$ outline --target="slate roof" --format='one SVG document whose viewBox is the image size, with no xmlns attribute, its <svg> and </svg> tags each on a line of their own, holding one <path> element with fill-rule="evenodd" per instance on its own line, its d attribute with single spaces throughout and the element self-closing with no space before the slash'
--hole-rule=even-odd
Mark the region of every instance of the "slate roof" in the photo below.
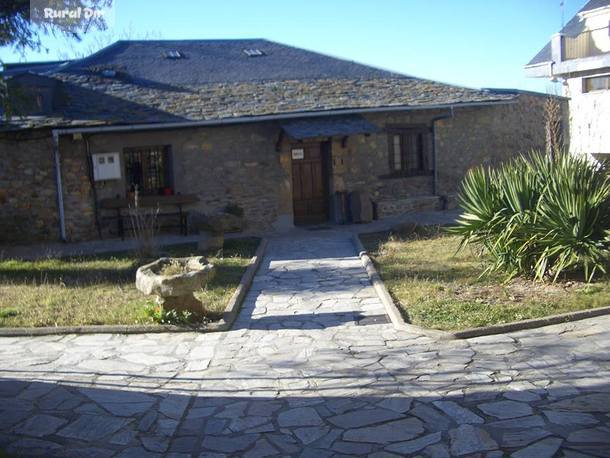
<svg viewBox="0 0 610 458">
<path fill-rule="evenodd" d="M 559 32 L 567 36 L 572 37 L 579 35 L 583 30 L 583 25 L 579 17 L 579 13 L 588 11 L 608 6 L 610 6 L 610 0 L 590 0 L 578 12 Z M 527 65 L 527 66 L 545 63 L 548 62 L 552 62 L 551 42 L 549 41 L 534 57 Z"/>
<path fill-rule="evenodd" d="M 74 61 L 24 66 L 20 71 L 59 81 L 64 102 L 52 117 L 19 120 L 15 126 L 121 124 L 224 120 L 234 118 L 345 110 L 393 107 L 417 108 L 485 102 L 500 102 L 512 100 L 516 95 L 460 87 L 400 74 L 261 39 L 251 40 L 124 41 L 120 41 L 86 58 Z M 264 56 L 248 57 L 244 49 L 260 49 Z M 16 78 L 20 72 L 19 66 L 9 67 L 7 74 Z M 165 57 L 172 51 L 179 51 L 182 57 L 178 59 Z"/>
<path fill-rule="evenodd" d="M 379 132 L 380 129 L 360 115 L 343 115 L 328 117 L 317 117 L 298 119 L 285 120 L 280 123 L 283 130 L 291 137 L 298 140 L 315 137 L 322 137 L 343 136 L 355 134 L 370 134 Z"/>
<path fill-rule="evenodd" d="M 55 70 L 62 65 L 69 63 L 71 61 L 64 60 L 62 61 L 31 62 L 21 63 L 9 63 L 3 64 L 3 72 L 2 72 L 5 76 L 9 76 L 16 75 L 28 72 L 46 72 L 50 71 Z"/>
</svg>

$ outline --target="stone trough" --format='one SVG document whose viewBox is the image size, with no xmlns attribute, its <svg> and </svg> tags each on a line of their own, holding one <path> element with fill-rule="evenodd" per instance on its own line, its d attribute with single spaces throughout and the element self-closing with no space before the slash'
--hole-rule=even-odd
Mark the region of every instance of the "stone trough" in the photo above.
<svg viewBox="0 0 610 458">
<path fill-rule="evenodd" d="M 197 255 L 196 257 L 174 258 L 162 258 L 138 268 L 136 275 L 136 285 L 137 289 L 147 295 L 156 295 L 158 304 L 167 309 L 173 309 L 179 311 L 187 311 L 199 315 L 202 311 L 202 304 L 193 294 L 204 287 L 213 277 L 215 273 L 215 267 L 203 257 Z M 164 269 L 172 264 L 177 266 L 182 272 L 168 275 L 163 273 Z"/>
</svg>

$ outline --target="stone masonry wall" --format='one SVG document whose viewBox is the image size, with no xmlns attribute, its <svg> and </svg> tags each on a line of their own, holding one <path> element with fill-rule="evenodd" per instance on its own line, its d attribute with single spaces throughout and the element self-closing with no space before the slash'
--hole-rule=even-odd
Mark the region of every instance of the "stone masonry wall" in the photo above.
<svg viewBox="0 0 610 458">
<path fill-rule="evenodd" d="M 545 131 L 544 108 L 545 96 L 521 94 L 517 103 L 512 104 L 456 109 L 454 118 L 436 122 L 437 140 L 438 194 L 443 195 L 451 195 L 458 191 L 461 180 L 468 169 L 477 165 L 496 165 L 520 153 L 525 153 L 535 150 L 544 150 L 546 138 Z"/>
<path fill-rule="evenodd" d="M 53 241 L 59 239 L 59 223 L 52 139 L 49 131 L 30 131 L 18 133 L 4 133 L 0 139 L 0 243 L 7 242 L 15 243 L 37 241 Z M 60 141 L 63 195 L 67 238 L 72 241 L 93 238 L 95 234 L 93 204 L 86 157 L 83 147 L 70 147 L 71 140 L 62 137 Z"/>
<path fill-rule="evenodd" d="M 390 176 L 388 134 L 383 131 L 377 134 L 350 136 L 343 146 L 341 140 L 332 141 L 332 190 L 349 192 L 366 190 L 377 205 L 379 217 L 383 217 L 421 208 L 421 201 L 433 208 L 437 205 L 428 198 L 416 203 L 420 197 L 433 195 L 433 178 L 431 174 L 419 176 L 405 177 Z M 441 114 L 441 110 L 429 110 L 425 111 L 403 112 L 369 114 L 365 117 L 372 123 L 383 129 L 390 125 L 412 125 L 429 126 L 432 118 Z M 428 136 L 427 150 L 431 153 L 432 137 Z"/>
<path fill-rule="evenodd" d="M 226 126 L 140 132 L 97 134 L 87 136 L 91 152 L 122 152 L 125 147 L 171 145 L 174 191 L 183 194 L 196 194 L 201 201 L 187 209 L 210 213 L 221 211 L 227 204 L 234 203 L 243 207 L 249 229 L 270 229 L 290 226 L 292 222 L 292 206 L 290 145 L 294 143 L 285 137 L 276 152 L 281 127 L 275 123 L 267 122 Z M 522 94 L 516 104 L 455 108 L 452 118 L 436 122 L 435 144 L 437 152 L 438 195 L 452 196 L 457 192 L 461 178 L 470 167 L 480 164 L 497 164 L 520 152 L 544 148 L 545 138 L 543 107 L 545 97 Z M 5 133 L 0 139 L 0 193 L 1 241 L 57 239 L 58 229 L 51 136 L 40 132 L 10 137 Z M 413 209 L 435 207 L 432 175 L 412 177 L 389 178 L 388 135 L 383 132 L 372 135 L 352 135 L 344 142 L 339 138 L 332 139 L 331 149 L 329 194 L 339 191 L 368 191 L 385 216 Z M 62 135 L 60 143 L 67 237 L 73 241 L 97 238 L 94 203 L 84 140 Z M 432 118 L 452 113 L 446 109 L 437 110 L 367 114 L 367 119 L 383 129 L 390 124 L 431 126 Z M 127 187 L 124 179 L 96 183 L 95 188 L 98 200 L 126 195 Z M 105 236 L 115 227 L 102 219 L 109 214 L 99 211 Z M 432 151 L 432 135 L 427 150 Z"/>
<path fill-rule="evenodd" d="M 455 203 L 454 195 L 458 192 L 460 181 L 469 168 L 481 164 L 491 165 L 498 164 L 520 153 L 545 148 L 544 96 L 521 94 L 516 103 L 509 104 L 458 108 L 454 109 L 452 118 L 436 121 L 435 143 L 437 158 L 437 195 L 446 196 L 450 205 Z M 426 197 L 433 195 L 433 176 L 399 177 L 389 178 L 389 147 L 387 134 L 383 132 L 369 136 L 359 135 L 350 137 L 343 148 L 340 141 L 333 142 L 333 182 L 335 191 L 368 190 L 381 209 L 382 216 L 403 212 L 409 209 L 434 208 L 439 205 Z M 389 125 L 424 125 L 430 127 L 434 117 L 451 115 L 451 111 L 446 109 L 408 112 L 382 113 L 366 115 L 367 119 L 382 129 Z M 433 138 L 430 134 L 428 149 L 431 159 Z M 564 112 L 567 113 L 567 106 L 564 100 Z"/>
<path fill-rule="evenodd" d="M 58 239 L 58 223 L 51 137 L 49 132 L 40 132 L 1 134 L 0 139 L 0 243 Z"/>
<path fill-rule="evenodd" d="M 227 126 L 125 133 L 97 134 L 89 136 L 90 153 L 121 152 L 121 163 L 124 171 L 123 148 L 162 145 L 170 145 L 173 174 L 173 186 L 175 193 L 198 195 L 199 202 L 188 206 L 186 210 L 211 214 L 222 211 L 227 204 L 234 203 L 243 208 L 245 218 L 250 229 L 269 229 L 280 220 L 288 218 L 292 220 L 292 210 L 289 167 L 281 162 L 281 154 L 275 150 L 281 128 L 273 123 L 258 123 Z M 126 197 L 127 187 L 124 175 L 122 179 L 95 183 L 98 201 L 105 198 Z M 63 153 L 66 157 L 75 157 L 83 147 L 83 141 L 67 141 L 62 150 L 69 150 L 69 154 Z M 104 223 L 104 217 L 115 214 L 100 209 L 103 231 L 108 236 L 111 229 L 116 234 L 115 223 L 109 222 Z M 91 233 L 91 219 L 82 218 L 80 225 L 78 215 L 82 214 L 82 210 L 77 211 L 72 219 L 74 226 L 80 228 L 88 225 Z M 79 180 L 75 180 L 74 188 L 79 188 Z"/>
<path fill-rule="evenodd" d="M 69 136 L 60 136 L 59 146 L 61 154 L 62 184 L 66 232 L 67 240 L 72 241 L 88 240 L 97 237 L 93 196 L 88 162 L 85 145 L 82 140 L 75 141 Z"/>
<path fill-rule="evenodd" d="M 350 191 L 366 190 L 371 193 L 373 200 L 380 201 L 402 199 L 419 196 L 430 195 L 432 191 L 432 175 L 409 177 L 390 177 L 388 136 L 384 131 L 378 134 L 367 135 L 357 135 L 349 137 L 344 148 L 339 140 L 332 142 L 334 191 Z M 383 129 L 388 125 L 424 125 L 429 126 L 432 118 L 443 113 L 440 109 L 409 112 L 381 113 L 370 114 L 366 116 L 369 121 Z M 431 151 L 431 136 L 427 149 Z"/>
</svg>

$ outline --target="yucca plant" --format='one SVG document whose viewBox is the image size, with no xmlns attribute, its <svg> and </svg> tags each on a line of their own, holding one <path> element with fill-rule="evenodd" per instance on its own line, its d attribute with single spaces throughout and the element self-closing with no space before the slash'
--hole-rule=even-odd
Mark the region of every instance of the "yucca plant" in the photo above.
<svg viewBox="0 0 610 458">
<path fill-rule="evenodd" d="M 486 272 L 501 271 L 507 273 L 509 278 L 519 275 L 531 276 L 537 279 L 549 278 L 555 282 L 564 273 L 581 272 L 588 282 L 598 273 L 606 273 L 610 254 L 610 182 L 607 166 L 592 161 L 585 157 L 562 153 L 551 156 L 537 151 L 526 156 L 521 156 L 495 169 L 480 167 L 470 170 L 462 182 L 459 199 L 464 212 L 450 231 L 463 237 L 462 245 L 474 242 L 481 244 L 491 255 L 493 262 Z"/>
</svg>

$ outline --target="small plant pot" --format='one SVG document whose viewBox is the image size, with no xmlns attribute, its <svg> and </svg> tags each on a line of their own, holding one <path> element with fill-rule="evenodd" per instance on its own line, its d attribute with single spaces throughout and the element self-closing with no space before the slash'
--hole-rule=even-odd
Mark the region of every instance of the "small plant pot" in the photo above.
<svg viewBox="0 0 610 458">
<path fill-rule="evenodd" d="M 202 314 L 202 303 L 194 297 L 194 292 L 199 290 L 213 278 L 215 271 L 215 267 L 202 257 L 189 257 L 185 258 L 161 258 L 138 269 L 136 273 L 136 288 L 145 294 L 157 296 L 157 303 L 168 309 L 173 309 L 179 311 L 188 311 L 194 314 Z M 163 270 L 172 263 L 182 266 L 185 272 L 172 275 L 164 275 Z"/>
</svg>

